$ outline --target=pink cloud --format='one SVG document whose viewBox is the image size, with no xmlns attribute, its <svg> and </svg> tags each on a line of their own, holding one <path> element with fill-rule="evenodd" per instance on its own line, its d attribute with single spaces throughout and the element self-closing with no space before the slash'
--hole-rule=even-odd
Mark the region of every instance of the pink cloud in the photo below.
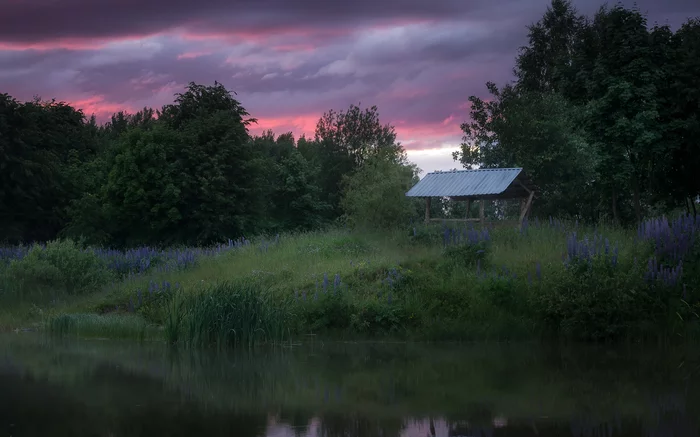
<svg viewBox="0 0 700 437">
<path fill-rule="evenodd" d="M 85 115 L 89 117 L 94 114 L 97 118 L 104 119 L 109 117 L 115 113 L 121 111 L 132 112 L 130 113 L 136 112 L 134 109 L 121 103 L 110 102 L 105 100 L 104 96 L 98 95 L 82 98 L 66 99 L 66 102 L 70 104 L 77 109 L 81 109 Z"/>
<path fill-rule="evenodd" d="M 298 139 L 303 133 L 308 137 L 313 137 L 317 123 L 321 115 L 322 114 L 308 114 L 296 116 L 271 118 L 273 117 L 262 117 L 258 118 L 258 123 L 250 126 L 250 132 L 254 135 L 258 135 L 267 130 L 272 130 L 277 134 L 281 134 L 287 132 L 292 132 Z"/>
<path fill-rule="evenodd" d="M 38 51 L 65 50 L 79 51 L 86 50 L 97 50 L 102 49 L 112 43 L 135 41 L 160 35 L 160 33 L 151 33 L 153 34 L 131 35 L 108 38 L 59 38 L 48 41 L 38 42 L 32 43 L 0 41 L 0 51 L 17 51 L 34 50 Z"/>
<path fill-rule="evenodd" d="M 212 52 L 210 51 L 199 51 L 195 52 L 189 52 L 183 53 L 177 56 L 178 61 L 179 60 L 186 59 L 193 59 L 212 54 Z"/>
</svg>

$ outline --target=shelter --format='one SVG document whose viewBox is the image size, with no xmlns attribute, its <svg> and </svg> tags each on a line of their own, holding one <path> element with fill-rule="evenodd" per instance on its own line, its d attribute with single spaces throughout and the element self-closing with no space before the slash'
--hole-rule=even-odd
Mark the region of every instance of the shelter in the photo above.
<svg viewBox="0 0 700 437">
<path fill-rule="evenodd" d="M 536 188 L 521 168 L 496 168 L 492 169 L 460 170 L 430 172 L 407 192 L 406 197 L 426 198 L 425 220 L 427 224 L 432 220 L 443 220 L 430 218 L 431 197 L 447 197 L 459 201 L 467 201 L 467 216 L 463 219 L 450 219 L 458 221 L 475 221 L 485 225 L 484 208 L 485 200 L 521 199 L 520 217 L 518 222 L 520 226 L 528 215 L 530 211 Z M 480 200 L 480 212 L 478 218 L 469 218 L 471 201 Z"/>
</svg>

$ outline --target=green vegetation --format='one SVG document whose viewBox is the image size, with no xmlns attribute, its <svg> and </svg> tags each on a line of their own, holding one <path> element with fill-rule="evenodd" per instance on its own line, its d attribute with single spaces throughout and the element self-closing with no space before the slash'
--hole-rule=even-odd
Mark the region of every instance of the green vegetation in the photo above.
<svg viewBox="0 0 700 437">
<path fill-rule="evenodd" d="M 528 43 L 516 58 L 516 82 L 500 87 L 487 83 L 492 99 L 471 96 L 471 121 L 462 125 L 466 142 L 454 157 L 465 167 L 523 167 L 539 186 L 532 219 L 526 229 L 473 229 L 415 226 L 422 218 L 421 205 L 403 195 L 420 173 L 408 160 L 392 126 L 380 122 L 377 107 L 329 111 L 319 119 L 313 139 L 269 132 L 251 137 L 247 129 L 255 120 L 225 87 L 192 83 L 169 105 L 132 114 L 117 113 L 103 126 L 62 102 L 18 102 L 4 93 L 0 98 L 0 242 L 0 326 L 18 328 L 38 324 L 57 334 L 108 336 L 111 332 L 142 338 L 147 331 L 182 344 L 250 345 L 261 341 L 280 343 L 316 335 L 335 338 L 382 337 L 434 340 L 510 340 L 550 336 L 587 340 L 695 337 L 700 310 L 700 262 L 697 239 L 700 223 L 696 208 L 700 187 L 694 169 L 699 166 L 700 92 L 696 74 L 700 52 L 700 20 L 690 20 L 674 32 L 663 26 L 649 28 L 642 13 L 619 6 L 602 8 L 592 18 L 580 17 L 568 1 L 554 0 L 541 21 L 530 27 Z M 432 217 L 464 217 L 464 206 L 449 199 L 435 199 Z M 487 216 L 504 219 L 517 205 L 496 200 L 488 203 Z"/>
<path fill-rule="evenodd" d="M 192 346 L 209 345 L 249 347 L 257 343 L 296 343 L 314 336 L 323 339 L 478 340 L 531 340 L 552 336 L 574 340 L 695 339 L 700 331 L 700 289 L 697 272 L 688 267 L 681 282 L 660 274 L 652 281 L 648 261 L 656 251 L 646 240 L 636 241 L 634 234 L 621 228 L 591 228 L 555 221 L 532 224 L 522 231 L 506 228 L 482 231 L 436 226 L 420 227 L 408 232 L 360 233 L 336 231 L 282 235 L 272 243 L 262 241 L 209 255 L 201 255 L 196 264 L 180 270 L 152 270 L 120 281 L 92 293 L 61 294 L 59 299 L 42 301 L 34 296 L 31 307 L 11 306 L 15 320 L 1 315 L 0 322 L 9 327 L 44 326 L 51 334 L 89 337 L 157 338 Z M 696 263 L 693 252 L 685 259 Z"/>
</svg>

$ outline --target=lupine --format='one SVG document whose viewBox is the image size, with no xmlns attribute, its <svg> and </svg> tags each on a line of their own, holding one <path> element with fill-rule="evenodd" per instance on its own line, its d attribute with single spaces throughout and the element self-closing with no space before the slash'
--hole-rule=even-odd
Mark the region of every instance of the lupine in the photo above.
<svg viewBox="0 0 700 437">
<path fill-rule="evenodd" d="M 641 223 L 638 227 L 638 232 L 637 236 L 640 241 L 648 241 L 654 244 L 654 251 L 656 256 L 674 262 L 681 261 L 694 245 L 696 241 L 697 234 L 700 229 L 700 220 L 696 216 L 686 215 L 670 221 L 665 217 L 647 220 Z"/>
<path fill-rule="evenodd" d="M 336 274 L 334 278 L 334 284 L 333 282 L 334 290 L 334 291 L 338 289 L 340 287 L 341 283 L 341 281 L 340 274 Z"/>
<path fill-rule="evenodd" d="M 587 236 L 582 240 L 578 240 L 576 232 L 571 232 L 567 238 L 567 251 L 564 257 L 564 263 L 568 266 L 573 262 L 586 262 L 591 263 L 594 258 L 603 255 L 608 256 L 610 252 L 610 245 L 609 241 L 598 234 L 594 234 L 591 240 Z M 618 256 L 618 249 L 616 245 L 612 250 L 612 255 L 609 260 L 613 266 L 617 266 Z"/>
</svg>

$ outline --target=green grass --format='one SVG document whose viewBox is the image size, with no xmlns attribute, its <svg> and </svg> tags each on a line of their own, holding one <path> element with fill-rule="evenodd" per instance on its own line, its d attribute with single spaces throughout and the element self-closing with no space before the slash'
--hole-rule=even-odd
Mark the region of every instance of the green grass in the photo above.
<svg viewBox="0 0 700 437">
<path fill-rule="evenodd" d="M 263 249 L 257 244 L 201 260 L 196 267 L 172 273 L 153 273 L 119 282 L 112 286 L 50 300 L 17 300 L 0 310 L 0 327 L 21 327 L 45 321 L 53 332 L 80 332 L 100 335 L 139 338 L 143 326 L 162 326 L 160 337 L 168 341 L 197 346 L 207 344 L 238 346 L 318 337 L 347 339 L 382 338 L 422 340 L 495 341 L 534 339 L 547 335 L 594 340 L 634 337 L 682 337 L 697 328 L 699 307 L 678 302 L 679 290 L 650 291 L 641 279 L 650 248 L 636 243 L 633 231 L 610 227 L 585 228 L 567 223 L 557 226 L 530 227 L 525 233 L 508 227 L 491 231 L 491 241 L 483 247 L 465 245 L 445 251 L 439 225 L 408 231 L 373 233 L 336 230 L 280 236 L 279 243 Z M 619 264 L 613 269 L 605 258 L 585 271 L 566 270 L 561 259 L 566 253 L 566 235 L 575 229 L 580 238 L 597 232 L 619 248 Z M 151 281 L 181 284 L 179 290 L 145 302 L 132 313 L 120 316 L 130 301 L 135 303 L 138 289 L 145 293 Z M 387 275 L 398 274 L 392 286 L 386 284 Z M 343 282 L 336 292 L 333 282 L 336 274 Z M 65 313 L 81 322 L 60 321 Z M 327 293 L 323 289 L 324 273 L 328 279 Z M 475 255 L 481 247 L 486 252 Z"/>
<path fill-rule="evenodd" d="M 250 281 L 241 283 L 232 283 L 222 282 L 213 286 L 190 292 L 182 290 L 178 291 L 170 302 L 165 323 L 165 336 L 170 343 L 182 343 L 193 346 L 207 346 L 213 344 L 221 346 L 251 346 L 257 343 L 282 341 L 290 335 L 292 318 L 289 303 L 272 295 L 257 282 Z"/>
<path fill-rule="evenodd" d="M 139 315 L 125 314 L 103 315 L 74 313 L 72 314 L 60 314 L 49 318 L 46 323 L 46 330 L 49 335 L 60 337 L 95 338 L 102 338 L 143 340 L 161 337 L 158 328 L 147 324 Z"/>
</svg>

